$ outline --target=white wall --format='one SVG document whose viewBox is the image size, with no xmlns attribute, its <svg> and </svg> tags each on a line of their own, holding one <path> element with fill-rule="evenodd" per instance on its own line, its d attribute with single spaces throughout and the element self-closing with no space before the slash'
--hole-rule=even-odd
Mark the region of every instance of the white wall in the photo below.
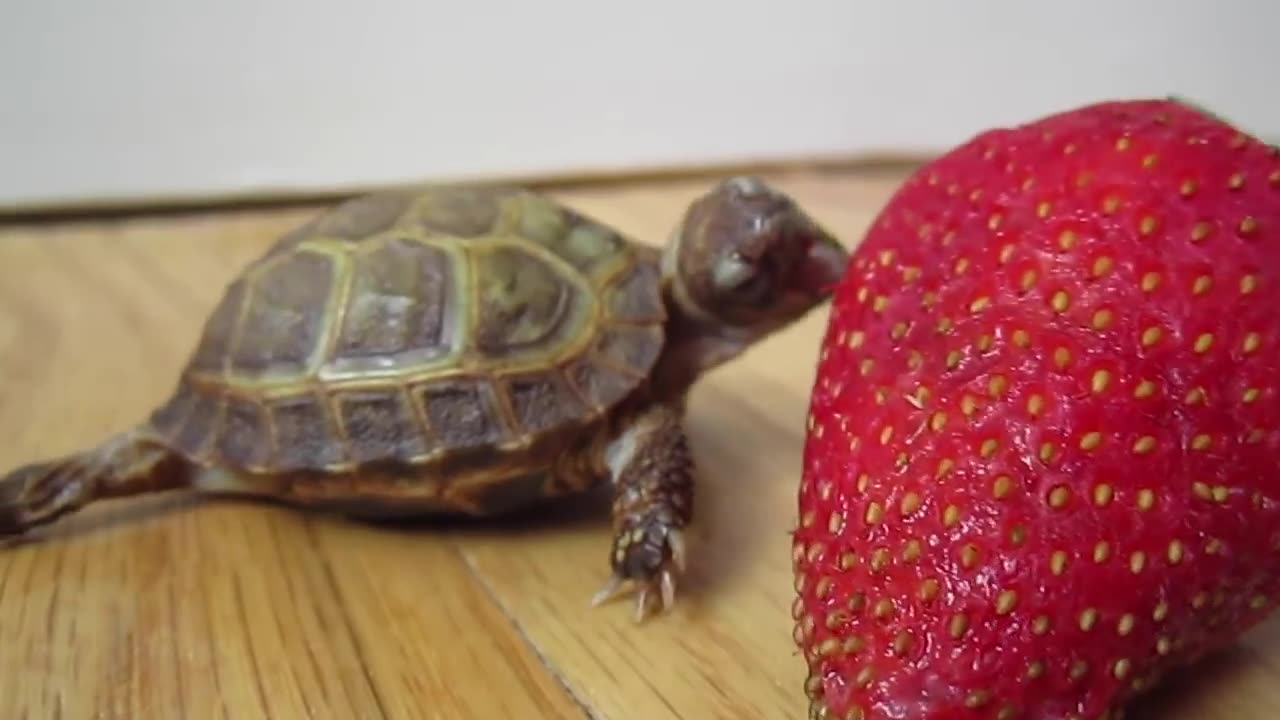
<svg viewBox="0 0 1280 720">
<path fill-rule="evenodd" d="M 1193 96 L 1258 132 L 1280 135 L 1280 97 L 1271 81 L 1280 63 L 1280 3 L 1251 0 L 1117 2 L 766 0 L 388 0 L 366 3 L 319 0 L 4 0 L 0 5 L 0 205 L 111 197 L 204 195 L 257 190 L 306 190 L 440 178 L 556 172 L 886 150 L 935 149 L 962 139 L 987 124 L 1012 122 L 1102 97 L 1179 92 Z"/>
</svg>

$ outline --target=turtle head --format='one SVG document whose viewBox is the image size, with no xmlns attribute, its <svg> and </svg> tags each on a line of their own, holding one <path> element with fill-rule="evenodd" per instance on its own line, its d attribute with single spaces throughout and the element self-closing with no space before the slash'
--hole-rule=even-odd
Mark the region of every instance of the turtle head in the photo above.
<svg viewBox="0 0 1280 720">
<path fill-rule="evenodd" d="M 664 268 L 677 302 L 685 313 L 738 335 L 761 337 L 797 319 L 829 298 L 844 271 L 850 255 L 837 239 L 808 215 L 792 198 L 752 176 L 737 176 L 724 180 L 694 201 L 689 207 L 664 257 Z"/>
</svg>

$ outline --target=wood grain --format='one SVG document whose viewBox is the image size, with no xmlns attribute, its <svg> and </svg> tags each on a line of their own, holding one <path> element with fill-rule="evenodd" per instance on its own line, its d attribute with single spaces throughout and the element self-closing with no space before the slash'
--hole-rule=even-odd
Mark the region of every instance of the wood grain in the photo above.
<svg viewBox="0 0 1280 720">
<path fill-rule="evenodd" d="M 556 718 L 637 719 L 802 718 L 803 664 L 790 642 L 790 529 L 807 391 L 826 312 L 819 312 L 704 380 L 692 398 L 688 423 L 700 472 L 690 570 L 674 614 L 637 628 L 627 601 L 590 611 L 587 600 L 607 576 L 607 498 L 581 497 L 550 513 L 496 522 L 369 526 L 271 505 L 169 496 L 101 504 L 42 533 L 33 542 L 0 549 L 0 685 L 0 718 L 227 718 Z M 0 467 L 82 447 L 137 420 L 164 398 L 225 282 L 279 234 L 316 212 L 305 207 L 8 226 L 0 236 Z M 1280 621 L 1272 621 L 1229 650 L 1176 677 L 1130 716 L 1152 720 L 1264 720 L 1280 711 Z M 564 200 L 647 241 L 659 242 L 704 181 L 667 181 L 561 192 Z M 845 237 L 856 237 L 902 177 L 884 174 L 786 175 L 775 179 Z"/>
</svg>

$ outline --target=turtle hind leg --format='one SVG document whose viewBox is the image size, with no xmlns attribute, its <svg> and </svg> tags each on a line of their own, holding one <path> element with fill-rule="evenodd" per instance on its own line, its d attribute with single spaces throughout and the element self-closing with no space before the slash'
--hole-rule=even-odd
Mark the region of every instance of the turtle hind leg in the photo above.
<svg viewBox="0 0 1280 720">
<path fill-rule="evenodd" d="M 606 449 L 606 462 L 611 472 L 614 491 L 612 514 L 614 535 L 610 555 L 612 574 L 605 586 L 592 598 L 592 605 L 598 605 L 618 595 L 628 584 L 637 588 L 636 621 L 645 619 L 651 601 L 659 602 L 662 610 L 668 610 L 674 602 L 676 581 L 685 568 L 686 551 L 684 530 L 691 520 L 694 490 L 695 469 L 682 421 L 683 411 L 680 403 L 654 405 L 623 424 L 622 430 Z"/>
<path fill-rule="evenodd" d="M 95 501 L 188 487 L 192 472 L 187 462 L 162 445 L 151 440 L 138 430 L 129 430 L 116 435 L 95 447 L 55 459 L 21 466 L 0 477 L 0 538 L 19 536 L 81 509 Z"/>
</svg>

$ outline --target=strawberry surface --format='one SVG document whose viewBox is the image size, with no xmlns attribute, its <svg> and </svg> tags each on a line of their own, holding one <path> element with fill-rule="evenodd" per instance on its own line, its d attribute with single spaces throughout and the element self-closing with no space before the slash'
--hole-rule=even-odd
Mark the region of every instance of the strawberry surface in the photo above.
<svg viewBox="0 0 1280 720">
<path fill-rule="evenodd" d="M 1156 683 L 1164 672 L 1231 641 L 1270 612 L 1278 596 L 1276 560 L 1280 546 L 1280 372 L 1280 161 L 1272 148 L 1218 119 L 1175 101 L 1134 100 L 1099 103 L 982 134 L 917 171 L 890 200 L 859 245 L 834 299 L 813 391 L 794 538 L 795 640 L 807 658 L 810 716 L 846 720 L 1091 720 L 1117 717 L 1131 697 Z"/>
</svg>

